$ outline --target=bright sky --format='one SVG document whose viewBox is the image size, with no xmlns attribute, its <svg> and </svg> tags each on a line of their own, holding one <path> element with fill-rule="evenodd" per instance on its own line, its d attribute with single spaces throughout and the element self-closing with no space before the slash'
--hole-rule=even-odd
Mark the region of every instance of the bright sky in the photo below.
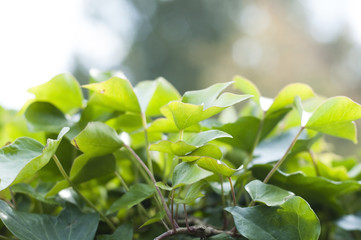
<svg viewBox="0 0 361 240">
<path fill-rule="evenodd" d="M 132 19 L 126 18 L 132 10 L 127 2 L 122 0 L 124 14 L 113 14 L 117 21 L 123 23 L 117 34 L 112 33 L 106 26 L 98 23 L 89 22 L 84 15 L 84 10 L 86 6 L 86 0 L 67 0 L 59 1 L 37 0 L 5 0 L 0 2 L 0 105 L 7 108 L 19 109 L 31 95 L 26 92 L 27 89 L 47 81 L 57 74 L 72 71 L 71 52 L 78 52 L 82 58 L 86 60 L 85 64 L 87 68 L 97 68 L 107 70 L 120 61 L 126 56 L 129 43 L 120 38 L 118 33 L 131 35 Z M 316 38 L 322 34 L 317 40 L 325 42 L 331 40 L 343 27 L 343 21 L 349 26 L 350 32 L 355 41 L 361 44 L 361 1 L 357 0 L 340 1 L 336 0 L 309 0 L 304 2 L 309 10 L 311 28 Z M 111 5 L 112 1 L 106 1 L 109 6 L 107 10 L 110 14 L 113 9 Z"/>
</svg>

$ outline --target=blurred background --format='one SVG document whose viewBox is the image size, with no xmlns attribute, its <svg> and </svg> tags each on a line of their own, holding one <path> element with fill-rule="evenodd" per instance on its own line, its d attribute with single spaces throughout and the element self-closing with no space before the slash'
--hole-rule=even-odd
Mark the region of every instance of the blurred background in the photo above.
<svg viewBox="0 0 361 240">
<path fill-rule="evenodd" d="M 6 0 L 0 2 L 0 105 L 6 108 L 19 109 L 25 101 L 32 96 L 25 91 L 31 87 L 46 82 L 58 73 L 71 72 L 83 83 L 87 83 L 89 69 L 93 68 L 101 70 L 122 70 L 134 84 L 139 81 L 154 79 L 161 75 L 174 84 L 180 92 L 202 88 L 216 82 L 230 81 L 237 74 L 247 77 L 258 85 L 263 95 L 272 97 L 286 84 L 292 82 L 302 82 L 310 84 L 317 93 L 327 96 L 346 95 L 360 102 L 361 72 L 361 2 L 357 0 L 316 0 L 265 1 L 243 0 L 131 0 L 70 0 L 58 1 L 36 0 Z"/>
</svg>

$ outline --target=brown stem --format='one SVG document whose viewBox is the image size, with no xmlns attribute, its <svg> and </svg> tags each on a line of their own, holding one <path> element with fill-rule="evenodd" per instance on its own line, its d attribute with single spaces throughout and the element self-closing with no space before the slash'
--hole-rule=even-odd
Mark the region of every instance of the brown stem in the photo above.
<svg viewBox="0 0 361 240">
<path fill-rule="evenodd" d="M 189 230 L 187 231 L 191 231 L 189 226 L 188 217 L 187 213 L 186 204 L 183 204 L 184 208 L 184 214 L 185 218 L 186 228 Z"/>
<path fill-rule="evenodd" d="M 234 236 L 233 232 L 227 231 L 222 231 L 214 228 L 202 226 L 192 226 L 188 228 L 190 229 L 184 228 L 177 228 L 175 233 L 172 229 L 162 234 L 155 238 L 153 239 L 156 240 L 163 240 L 171 236 L 177 235 L 180 234 L 187 234 L 192 236 L 199 237 L 202 239 L 205 239 L 209 237 L 223 233 Z"/>
<path fill-rule="evenodd" d="M 274 166 L 268 174 L 264 180 L 263 183 L 267 183 L 272 176 L 281 165 L 284 161 L 286 158 L 288 154 L 291 150 L 292 148 L 295 144 L 298 138 L 302 132 L 304 128 L 305 127 L 301 127 L 300 129 L 293 140 L 283 156 Z"/>
</svg>

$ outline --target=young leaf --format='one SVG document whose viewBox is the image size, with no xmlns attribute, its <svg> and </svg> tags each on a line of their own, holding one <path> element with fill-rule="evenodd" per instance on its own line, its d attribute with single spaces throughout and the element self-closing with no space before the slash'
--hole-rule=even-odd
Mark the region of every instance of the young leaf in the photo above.
<svg viewBox="0 0 361 240">
<path fill-rule="evenodd" d="M 222 83 L 218 83 L 211 86 L 205 89 L 193 91 L 189 91 L 184 94 L 182 98 L 182 102 L 187 103 L 189 103 L 197 105 L 203 105 L 205 110 L 206 109 L 214 105 L 214 103 L 221 92 L 233 83 L 232 81 L 230 82 Z"/>
<path fill-rule="evenodd" d="M 254 96 L 253 97 L 252 99 L 259 105 L 260 105 L 260 101 L 261 95 L 259 90 L 256 85 L 249 80 L 241 76 L 237 76 L 233 78 L 234 83 L 234 87 L 238 89 L 245 94 L 249 94 Z"/>
<path fill-rule="evenodd" d="M 266 114 L 270 114 L 290 105 L 294 102 L 294 97 L 299 96 L 301 100 L 307 99 L 312 97 L 315 95 L 311 87 L 305 84 L 299 83 L 296 83 L 288 85 L 281 90 L 275 98 L 272 104 L 268 110 Z"/>
<path fill-rule="evenodd" d="M 173 154 L 177 156 L 182 156 L 188 154 L 198 148 L 196 147 L 188 144 L 183 141 L 172 142 L 170 141 L 164 140 L 157 143 L 150 145 L 149 150 L 163 152 Z"/>
<path fill-rule="evenodd" d="M 94 239 L 99 220 L 99 215 L 96 213 L 84 214 L 78 210 L 74 205 L 67 204 L 64 210 L 57 217 L 48 215 L 26 213 L 14 210 L 8 206 L 5 202 L 0 200 L 0 218 L 8 229 L 18 238 L 24 240 L 35 240 L 33 239 L 45 240 L 81 239 L 88 240 Z"/>
<path fill-rule="evenodd" d="M 65 113 L 72 114 L 78 109 L 82 107 L 83 97 L 81 89 L 76 79 L 69 73 L 61 74 L 56 76 L 49 81 L 43 84 L 29 89 L 28 92 L 35 94 L 35 100 L 50 103 L 60 110 Z"/>
<path fill-rule="evenodd" d="M 188 156 L 191 158 L 192 158 L 195 156 L 203 157 L 204 156 L 211 157 L 217 159 L 221 159 L 223 155 L 223 154 L 219 148 L 218 146 L 211 144 L 207 144 L 203 146 L 198 148 L 188 155 L 181 158 L 184 159 Z"/>
<path fill-rule="evenodd" d="M 223 162 L 217 159 L 211 158 L 213 157 L 200 157 L 202 158 L 198 159 L 197 164 L 202 168 L 208 170 L 217 174 L 220 174 L 224 176 L 229 177 L 233 175 L 237 170 L 230 167 Z"/>
<path fill-rule="evenodd" d="M 140 229 L 144 227 L 160 221 L 164 218 L 165 214 L 165 211 L 161 211 L 159 212 L 158 212 L 154 215 L 156 216 L 154 216 L 148 220 L 143 224 L 138 228 Z M 115 238 L 114 240 L 116 240 Z"/>
<path fill-rule="evenodd" d="M 174 121 L 172 117 L 171 119 L 165 118 L 159 118 L 154 121 L 151 124 L 148 129 L 148 132 L 152 132 L 171 133 L 179 133 L 179 130 Z M 200 124 L 196 124 L 184 129 L 184 132 L 199 132 L 201 129 L 199 125 Z"/>
<path fill-rule="evenodd" d="M 64 114 L 60 110 L 50 103 L 46 102 L 34 102 L 29 105 L 25 112 L 25 117 L 28 123 L 29 129 L 36 132 L 39 131 L 58 132 L 64 127 L 70 126 L 71 124 L 66 118 Z"/>
<path fill-rule="evenodd" d="M 92 157 L 104 155 L 112 153 L 121 147 L 123 143 L 122 142 L 115 131 L 115 130 L 103 123 L 99 122 L 90 122 L 83 131 L 82 131 L 72 140 L 72 144 L 77 148 L 87 155 Z"/>
<path fill-rule="evenodd" d="M 328 99 L 316 109 L 305 125 L 306 128 L 310 129 L 324 133 L 334 136 L 349 139 L 355 143 L 357 142 L 356 129 L 355 124 L 351 121 L 361 118 L 361 106 L 350 99 L 346 97 L 341 96 Z"/>
<path fill-rule="evenodd" d="M 113 77 L 103 82 L 84 85 L 83 87 L 94 91 L 94 101 L 102 105 L 121 111 L 127 111 L 131 112 L 140 113 L 141 109 L 136 95 L 134 92 L 133 88 L 128 80 L 117 77 Z"/>
<path fill-rule="evenodd" d="M 150 197 L 154 194 L 155 190 L 156 189 L 152 186 L 145 184 L 138 183 L 131 186 L 128 192 L 127 192 L 120 198 L 113 203 L 107 211 L 107 214 L 110 214 L 120 210 L 120 209 L 124 208 L 128 208 L 128 209 L 140 203 L 144 200 Z"/>
<path fill-rule="evenodd" d="M 289 174 L 284 173 L 278 169 L 270 180 L 269 183 L 294 193 L 297 195 L 302 197 L 308 201 L 311 205 L 320 204 L 331 211 L 342 212 L 343 210 L 339 202 L 336 202 L 336 198 L 345 194 L 355 192 L 360 190 L 361 186 L 359 182 L 350 180 L 346 181 L 340 181 L 338 182 L 329 180 L 325 178 L 306 176 L 300 172 Z M 273 166 L 268 165 L 256 165 L 251 168 L 253 176 L 258 179 L 263 180 Z"/>
<path fill-rule="evenodd" d="M 198 167 L 195 163 L 191 163 L 183 162 L 176 166 L 173 173 L 172 184 L 172 188 L 175 189 L 184 185 L 189 185 L 197 182 L 214 174 L 210 172 Z"/>
<path fill-rule="evenodd" d="M 239 233 L 249 239 L 256 240 L 272 239 L 277 240 L 299 239 L 302 240 L 317 240 L 320 234 L 321 227 L 318 218 L 306 201 L 299 197 L 292 197 L 281 205 L 272 207 L 264 206 L 260 206 L 244 208 L 238 207 L 229 207 L 225 209 L 232 214 L 234 219 L 235 225 Z"/>
<path fill-rule="evenodd" d="M 115 230 L 113 234 L 109 235 L 101 235 L 97 236 L 96 240 L 132 240 L 133 238 L 133 226 L 130 224 L 122 224 Z"/>
<path fill-rule="evenodd" d="M 204 131 L 196 134 L 188 138 L 185 138 L 185 142 L 191 145 L 200 147 L 213 140 L 221 138 L 231 138 L 233 137 L 229 134 L 225 132 L 217 130 L 210 130 L 208 131 Z"/>
<path fill-rule="evenodd" d="M 64 128 L 59 134 L 57 140 L 48 139 L 47 145 L 45 147 L 38 142 L 30 138 L 24 137 L 17 139 L 15 142 L 0 149 L 0 191 L 6 188 L 11 185 L 19 182 L 33 175 L 44 166 L 46 165 L 55 153 L 63 137 L 70 128 Z"/>
<path fill-rule="evenodd" d="M 160 77 L 153 81 L 143 81 L 138 84 L 134 89 L 135 92 L 139 100 L 140 106 L 142 111 L 148 116 L 156 116 L 161 114 L 160 108 L 168 103 L 168 102 L 180 99 L 180 95 L 178 91 L 165 79 Z"/>
<path fill-rule="evenodd" d="M 249 193 L 253 201 L 258 202 L 264 203 L 268 206 L 277 206 L 282 204 L 290 198 L 294 196 L 294 194 L 288 191 L 282 189 L 278 187 L 272 185 L 266 184 L 258 180 L 253 180 L 245 186 L 246 191 Z"/>
<path fill-rule="evenodd" d="M 175 203 L 180 204 L 190 204 L 194 202 L 197 198 L 205 196 L 204 195 L 201 191 L 201 189 L 205 183 L 204 181 L 200 181 L 191 185 L 191 186 L 188 190 L 184 198 L 176 198 L 174 199 Z"/>
</svg>

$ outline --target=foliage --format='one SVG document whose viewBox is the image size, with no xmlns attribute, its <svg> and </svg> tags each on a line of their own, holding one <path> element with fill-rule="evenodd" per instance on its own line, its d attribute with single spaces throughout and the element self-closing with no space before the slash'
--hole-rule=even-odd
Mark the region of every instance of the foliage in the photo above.
<svg viewBox="0 0 361 240">
<path fill-rule="evenodd" d="M 141 82 L 135 87 L 115 71 L 108 79 L 92 77 L 93 83 L 83 86 L 83 91 L 89 91 L 89 99 L 84 99 L 81 87 L 70 74 L 60 74 L 45 84 L 29 89 L 35 96 L 16 114 L 2 110 L 2 141 L 13 141 L 0 148 L 0 239 L 10 239 L 14 236 L 20 239 L 246 239 L 338 239 L 342 236 L 357 240 L 361 230 L 359 226 L 361 209 L 358 203 L 361 191 L 361 164 L 354 158 L 343 158 L 332 153 L 324 139 L 325 134 L 356 142 L 356 128 L 353 121 L 361 118 L 361 106 L 345 96 L 321 100 L 308 85 L 298 83 L 289 85 L 282 89 L 274 99 L 265 98 L 251 81 L 238 76 L 231 82 L 216 84 L 202 90 L 190 91 L 181 96 L 175 88 L 163 78 Z M 233 93 L 224 91 L 233 85 Z"/>
</svg>

